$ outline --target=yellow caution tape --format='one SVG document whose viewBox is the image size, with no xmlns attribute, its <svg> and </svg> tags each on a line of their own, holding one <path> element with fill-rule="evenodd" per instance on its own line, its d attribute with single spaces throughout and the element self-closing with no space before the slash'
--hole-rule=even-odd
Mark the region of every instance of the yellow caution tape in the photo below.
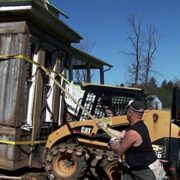
<svg viewBox="0 0 180 180">
<path fill-rule="evenodd" d="M 0 59 L 4 60 L 9 59 L 20 59 L 25 60 L 30 63 L 34 64 L 46 72 L 46 74 L 50 75 L 51 74 L 49 73 L 54 73 L 59 76 L 65 81 L 69 84 L 71 84 L 66 78 L 59 73 L 58 73 L 55 71 L 51 70 L 36 62 L 32 60 L 28 57 L 24 55 L 20 54 L 16 55 L 0 55 Z M 55 78 L 53 78 L 50 76 L 51 80 L 52 78 L 53 80 L 58 86 L 62 90 L 67 93 L 70 98 L 73 99 L 76 104 L 90 116 L 88 117 L 92 117 L 90 118 L 96 121 L 92 115 L 83 107 L 82 106 L 81 104 L 74 99 L 75 98 L 71 96 L 70 93 L 67 92 L 59 83 Z M 103 129 L 109 136 L 113 137 L 113 135 L 105 129 L 103 127 Z M 104 120 L 105 122 L 110 121 L 111 121 L 111 118 L 109 119 Z M 108 123 L 111 124 L 111 122 Z"/>
<path fill-rule="evenodd" d="M 13 59 L 17 59 L 24 60 L 41 68 L 43 66 L 41 64 L 34 61 L 27 56 L 20 54 L 16 55 L 0 55 L 0 59 L 2 60 Z M 43 67 L 50 73 L 54 73 L 62 78 L 64 79 L 62 80 L 64 80 L 68 83 L 70 84 L 70 82 L 62 75 L 58 73 L 57 72 L 50 69 Z"/>
<path fill-rule="evenodd" d="M 0 59 L 2 60 L 13 59 L 18 59 L 25 60 L 30 63 L 34 64 L 39 67 L 41 67 L 41 64 L 38 63 L 32 60 L 28 57 L 23 55 L 0 55 Z M 4 140 L 0 140 L 0 143 L 4 144 L 17 145 L 21 145 L 36 144 L 42 144 L 46 143 L 46 140 L 40 141 L 14 141 Z M 56 72 L 49 69 L 46 69 L 50 72 L 51 72 L 55 73 L 63 78 L 63 79 L 67 81 L 64 77 Z"/>
<path fill-rule="evenodd" d="M 17 145 L 26 145 L 31 144 L 29 145 L 33 144 L 31 145 L 38 144 L 44 144 L 48 141 L 44 140 L 41 140 L 37 141 L 39 140 L 35 141 L 14 141 L 4 140 L 0 140 L 0 144 L 4 144 Z"/>
</svg>

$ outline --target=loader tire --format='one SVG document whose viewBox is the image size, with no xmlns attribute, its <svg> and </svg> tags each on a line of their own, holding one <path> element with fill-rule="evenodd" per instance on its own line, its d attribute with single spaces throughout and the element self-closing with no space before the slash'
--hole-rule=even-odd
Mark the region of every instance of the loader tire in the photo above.
<svg viewBox="0 0 180 180">
<path fill-rule="evenodd" d="M 103 171 L 103 178 L 101 179 L 106 180 L 120 180 L 122 175 L 121 168 L 123 168 L 119 165 L 118 161 L 114 160 L 115 161 L 109 161 L 106 159 L 102 161 L 101 167 Z"/>
<path fill-rule="evenodd" d="M 86 173 L 87 165 L 86 161 L 85 156 L 84 154 L 78 155 L 76 153 L 76 149 L 71 150 L 69 151 L 67 147 L 62 153 L 61 148 L 61 144 L 60 146 L 56 146 L 51 153 L 52 155 L 51 161 L 47 162 L 46 165 L 48 169 L 49 177 L 49 179 L 58 180 L 78 180 L 82 178 Z"/>
</svg>

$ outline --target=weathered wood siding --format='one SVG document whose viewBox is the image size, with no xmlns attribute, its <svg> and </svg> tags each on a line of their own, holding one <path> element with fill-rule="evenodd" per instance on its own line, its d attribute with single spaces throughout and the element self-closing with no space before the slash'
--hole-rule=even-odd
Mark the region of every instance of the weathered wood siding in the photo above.
<svg viewBox="0 0 180 180">
<path fill-rule="evenodd" d="M 0 88 L 1 86 L 0 95 L 0 125 L 6 125 L 10 126 L 15 127 L 21 126 L 23 121 L 26 117 L 25 111 L 27 102 L 27 97 L 25 84 L 26 80 L 25 73 L 25 61 L 21 60 L 9 59 L 11 60 L 8 60 L 0 61 Z M 2 55 L 6 55 L 25 54 L 27 50 L 27 48 L 28 42 L 26 42 L 27 38 L 28 35 L 24 32 L 25 33 L 20 32 L 19 34 L 17 31 L 17 24 L 16 24 L 15 29 L 16 30 L 12 31 L 13 28 L 11 27 L 12 34 L 8 34 L 8 29 L 5 34 L 4 32 L 3 34 L 2 26 L 0 27 L 2 34 L 0 34 L 0 54 Z M 4 26 L 6 30 L 6 25 L 4 22 Z"/>
<path fill-rule="evenodd" d="M 25 67 L 26 65 L 25 61 L 21 60 L 13 59 L 6 60 L 0 61 L 0 139 L 9 142 L 22 141 L 26 141 L 30 138 L 30 134 L 25 134 L 20 128 L 26 118 L 27 94 L 26 69 Z M 26 28 L 25 22 L 16 22 L 12 23 L 0 23 L 0 55 L 6 55 L 27 54 L 28 50 L 29 42 L 29 34 Z M 29 165 L 28 164 L 28 158 L 30 150 L 29 145 L 24 145 L 18 146 L 4 143 L 6 144 L 0 144 L 0 167 L 7 169 L 15 169 Z"/>
<path fill-rule="evenodd" d="M 17 146 L 12 144 L 0 144 L 0 168 L 3 169 L 13 170 L 27 166 L 28 166 L 28 163 L 30 151 L 30 146 L 26 145 Z M 28 132 L 24 133 L 23 134 L 21 128 L 17 129 L 10 127 L 4 126 L 0 126 L 0 139 L 6 141 L 26 141 L 30 140 L 30 135 Z"/>
</svg>

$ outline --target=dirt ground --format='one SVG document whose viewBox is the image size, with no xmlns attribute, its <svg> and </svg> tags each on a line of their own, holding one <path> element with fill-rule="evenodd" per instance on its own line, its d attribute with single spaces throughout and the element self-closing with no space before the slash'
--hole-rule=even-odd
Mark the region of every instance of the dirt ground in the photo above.
<svg viewBox="0 0 180 180">
<path fill-rule="evenodd" d="M 0 170 L 0 180 L 9 180 L 7 179 L 12 180 L 48 180 L 47 175 L 44 171 L 45 170 L 33 169 L 24 168 L 22 169 L 21 169 L 17 171 L 10 172 L 5 170 Z"/>
<path fill-rule="evenodd" d="M 48 180 L 47 175 L 44 173 L 31 173 L 24 175 L 22 178 L 22 180 Z"/>
<path fill-rule="evenodd" d="M 7 179 L 12 180 L 48 180 L 47 174 L 42 170 L 40 173 L 40 171 L 35 169 L 36 170 L 32 169 L 34 170 L 30 169 L 32 170 L 26 169 L 21 169 L 16 172 L 9 174 L 9 171 L 1 171 L 0 169 L 0 180 L 9 180 Z M 166 180 L 180 180 L 180 177 L 170 177 Z M 92 178 L 84 178 L 84 180 L 92 180 Z M 94 177 L 93 180 L 95 180 Z"/>
</svg>

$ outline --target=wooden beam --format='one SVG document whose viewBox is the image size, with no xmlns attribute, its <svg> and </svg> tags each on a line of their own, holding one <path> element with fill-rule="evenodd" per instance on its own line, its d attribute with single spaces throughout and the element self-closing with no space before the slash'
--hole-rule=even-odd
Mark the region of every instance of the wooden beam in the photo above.
<svg viewBox="0 0 180 180">
<path fill-rule="evenodd" d="M 53 93 L 52 108 L 52 112 L 54 116 L 54 119 L 53 119 L 55 123 L 58 123 L 59 111 L 60 95 L 60 91 L 59 87 L 55 84 L 53 86 Z M 55 66 L 54 70 L 59 73 L 60 73 L 61 65 L 61 60 L 62 59 L 58 58 L 57 57 Z"/>
<path fill-rule="evenodd" d="M 0 26 L 0 34 L 12 34 L 21 33 L 25 33 L 27 31 L 26 22 L 24 21 L 20 21 L 22 22 L 6 22 L 2 23 L 1 21 Z"/>
<path fill-rule="evenodd" d="M 103 68 L 100 68 L 100 84 L 104 84 L 104 73 Z"/>
<path fill-rule="evenodd" d="M 80 69 L 78 70 L 83 69 L 87 69 L 87 65 L 73 65 L 73 69 L 76 70 L 77 70 Z M 93 69 L 99 69 L 99 67 L 94 66 L 90 65 L 90 68 Z"/>
<path fill-rule="evenodd" d="M 68 59 L 67 58 L 68 62 L 68 66 L 69 65 L 68 67 L 69 71 L 69 81 L 72 81 L 73 79 L 73 66 L 71 56 L 68 55 L 67 57 Z"/>
<path fill-rule="evenodd" d="M 39 131 L 40 131 L 41 125 L 41 120 L 42 106 L 42 102 L 43 84 L 43 79 L 42 75 L 40 71 L 38 71 L 36 75 L 35 86 L 35 95 L 33 111 L 32 126 L 32 134 L 31 139 L 32 141 L 37 140 Z M 40 49 L 38 53 L 38 63 L 44 65 L 45 61 L 45 51 L 41 49 Z M 32 153 L 30 156 L 29 163 L 29 165 L 30 167 L 35 166 L 36 167 L 38 162 L 36 160 L 33 155 Z M 34 149 L 34 147 L 32 147 L 32 152 Z"/>
<path fill-rule="evenodd" d="M 91 68 L 89 63 L 87 63 L 87 69 L 86 67 L 87 71 L 87 82 L 90 83 L 91 81 Z"/>
</svg>

